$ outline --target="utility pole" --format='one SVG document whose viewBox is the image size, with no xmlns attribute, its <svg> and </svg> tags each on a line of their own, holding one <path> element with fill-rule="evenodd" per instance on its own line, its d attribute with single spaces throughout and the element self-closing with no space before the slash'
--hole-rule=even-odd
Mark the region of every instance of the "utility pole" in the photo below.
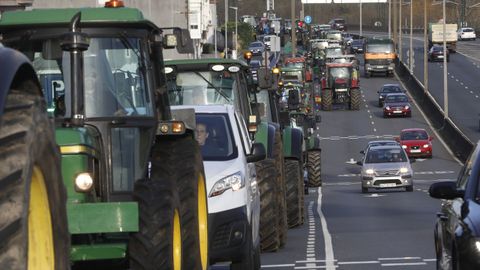
<svg viewBox="0 0 480 270">
<path fill-rule="evenodd" d="M 447 60 L 446 33 L 446 0 L 443 0 L 442 6 L 443 12 L 443 57 L 444 55 L 443 62 L 443 73 L 444 93 L 444 118 L 447 119 L 449 118 L 448 101 L 448 86 L 447 73 L 448 75 L 447 68 Z"/>
<path fill-rule="evenodd" d="M 393 1 L 392 6 L 393 7 L 392 11 L 393 15 L 393 27 L 392 32 L 393 36 L 393 40 L 398 50 L 398 33 L 397 31 L 398 27 L 398 16 L 397 9 L 398 7 L 396 3 L 397 0 L 390 0 Z M 397 55 L 398 53 L 398 51 L 397 50 Z"/>
<path fill-rule="evenodd" d="M 410 0 L 410 23 L 409 21 L 410 27 L 410 42 L 409 47 L 410 45 L 409 52 L 409 59 L 410 69 L 410 73 L 413 74 L 414 65 L 413 64 L 414 59 L 413 46 L 413 0 Z"/>
<path fill-rule="evenodd" d="M 291 37 L 292 57 L 295 57 L 296 53 L 296 42 L 297 44 L 296 37 L 296 27 L 295 10 L 295 0 L 291 0 L 291 25 L 292 23 L 291 30 Z"/>
<path fill-rule="evenodd" d="M 399 28 L 399 60 L 402 61 L 403 61 L 402 55 L 403 57 L 402 45 L 403 41 L 402 36 L 402 9 L 403 1 L 401 0 L 399 0 L 399 16 L 398 20 Z"/>
<path fill-rule="evenodd" d="M 388 38 L 391 39 L 392 37 L 392 21 L 391 23 L 392 17 L 391 19 L 392 11 L 392 0 L 388 0 Z"/>
<path fill-rule="evenodd" d="M 362 19 L 363 19 L 362 16 L 363 18 L 362 7 L 362 0 L 360 0 L 359 4 L 360 14 L 360 20 L 359 25 L 360 29 L 359 33 L 360 31 L 360 36 L 363 36 L 362 25 L 363 24 Z"/>
<path fill-rule="evenodd" d="M 427 61 L 428 55 L 428 8 L 428 4 L 426 0 L 423 1 L 424 5 L 424 53 L 423 51 L 424 57 L 424 69 L 423 67 L 424 73 L 424 89 L 425 93 L 427 93 L 429 88 L 428 81 L 428 59 Z"/>
<path fill-rule="evenodd" d="M 228 30 L 227 32 L 228 26 L 228 14 L 229 10 L 228 5 L 228 0 L 225 0 L 225 43 L 224 54 L 224 58 L 227 59 L 228 57 L 228 41 L 227 43 L 228 35 Z"/>
</svg>

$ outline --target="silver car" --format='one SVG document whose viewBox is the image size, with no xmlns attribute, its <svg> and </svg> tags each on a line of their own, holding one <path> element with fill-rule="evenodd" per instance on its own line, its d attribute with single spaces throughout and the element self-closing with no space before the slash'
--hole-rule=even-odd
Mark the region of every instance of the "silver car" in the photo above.
<svg viewBox="0 0 480 270">
<path fill-rule="evenodd" d="M 413 171 L 410 164 L 415 161 L 414 159 L 410 160 L 403 149 L 400 145 L 382 145 L 378 146 L 372 146 L 368 147 L 362 161 L 358 161 L 357 164 L 362 166 L 361 176 L 362 188 L 362 193 L 367 193 L 369 188 L 381 189 L 384 188 L 406 188 L 406 191 L 413 192 Z"/>
</svg>

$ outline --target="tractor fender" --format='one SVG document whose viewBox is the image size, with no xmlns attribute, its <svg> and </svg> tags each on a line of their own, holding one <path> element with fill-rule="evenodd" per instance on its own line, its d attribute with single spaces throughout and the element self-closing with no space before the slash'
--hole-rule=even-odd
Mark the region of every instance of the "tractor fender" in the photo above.
<svg viewBox="0 0 480 270">
<path fill-rule="evenodd" d="M 275 137 L 275 132 L 279 127 L 272 123 L 265 122 L 261 122 L 257 127 L 257 131 L 255 134 L 255 142 L 263 144 L 266 150 L 267 156 L 267 158 L 273 158 L 273 148 Z"/>
<path fill-rule="evenodd" d="M 310 136 L 308 140 L 307 151 L 314 150 L 321 150 L 320 145 L 320 138 L 319 138 L 315 136 Z"/>
<path fill-rule="evenodd" d="M 41 88 L 32 65 L 28 58 L 23 54 L 15 50 L 8 48 L 4 47 L 0 47 L 0 63 L 2 63 L 0 66 L 0 115 L 2 115 L 4 110 L 5 102 L 8 92 L 11 88 L 15 88 L 18 83 L 24 82 L 26 78 L 30 79 L 39 86 L 38 89 L 42 89 Z M 42 95 L 41 91 L 35 94 Z"/>
<path fill-rule="evenodd" d="M 287 126 L 283 131 L 284 156 L 286 158 L 294 158 L 300 160 L 302 160 L 303 145 L 304 139 L 304 135 L 302 130 L 298 128 L 294 128 Z"/>
</svg>

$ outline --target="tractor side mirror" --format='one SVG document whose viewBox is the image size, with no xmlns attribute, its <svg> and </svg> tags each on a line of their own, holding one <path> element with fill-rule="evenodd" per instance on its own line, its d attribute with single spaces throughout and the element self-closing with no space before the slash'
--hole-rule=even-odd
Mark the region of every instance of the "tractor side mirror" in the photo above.
<svg viewBox="0 0 480 270">
<path fill-rule="evenodd" d="M 280 112 L 279 113 L 279 124 L 283 127 L 290 126 L 290 115 L 288 111 L 282 111 Z"/>
<path fill-rule="evenodd" d="M 176 40 L 176 45 L 177 51 L 181 54 L 185 54 L 192 53 L 196 52 L 194 50 L 193 41 L 190 36 L 190 31 L 189 33 L 188 29 L 174 28 L 173 31 L 174 36 L 175 34 Z M 168 39 L 167 42 L 168 44 Z"/>
<path fill-rule="evenodd" d="M 272 88 L 273 84 L 273 78 L 272 74 L 269 69 L 265 67 L 262 67 L 257 71 L 258 85 L 261 89 L 268 89 Z"/>
</svg>

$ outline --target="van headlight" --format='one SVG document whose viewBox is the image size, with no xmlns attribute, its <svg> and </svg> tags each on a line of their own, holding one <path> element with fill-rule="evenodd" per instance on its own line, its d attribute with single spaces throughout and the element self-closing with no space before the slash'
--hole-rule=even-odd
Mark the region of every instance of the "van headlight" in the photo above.
<svg viewBox="0 0 480 270">
<path fill-rule="evenodd" d="M 366 172 L 365 173 L 369 175 L 372 175 L 376 172 L 372 169 L 368 169 L 364 171 Z"/>
<path fill-rule="evenodd" d="M 245 183 L 243 178 L 239 172 L 236 173 L 221 179 L 215 183 L 210 192 L 209 197 L 214 197 L 223 194 L 226 190 L 231 189 L 234 191 L 237 191 L 244 187 Z"/>
<path fill-rule="evenodd" d="M 405 167 L 401 167 L 403 168 L 400 168 L 400 173 L 405 174 L 409 172 L 409 169 Z"/>
<path fill-rule="evenodd" d="M 93 179 L 90 173 L 84 172 L 86 173 L 81 173 L 76 176 L 75 179 L 75 190 L 78 192 L 89 192 L 93 186 Z"/>
</svg>

